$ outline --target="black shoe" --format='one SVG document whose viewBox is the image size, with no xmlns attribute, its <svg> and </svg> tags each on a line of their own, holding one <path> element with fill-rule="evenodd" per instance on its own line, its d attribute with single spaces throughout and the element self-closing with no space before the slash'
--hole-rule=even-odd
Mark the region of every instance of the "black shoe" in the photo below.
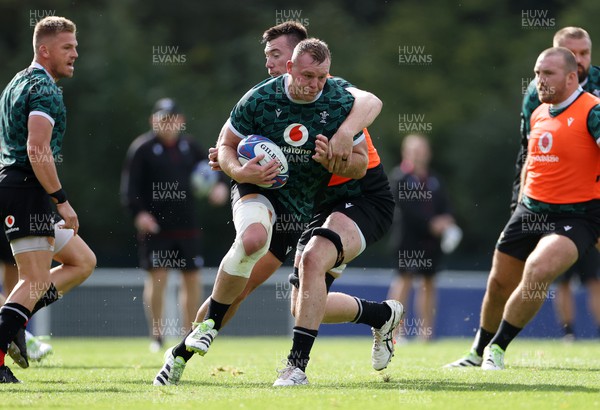
<svg viewBox="0 0 600 410">
<path fill-rule="evenodd" d="M 0 366 L 0 383 L 21 383 L 21 381 L 16 378 L 10 369 L 10 368 L 5 365 L 1 365 L 3 366 Z"/>
<path fill-rule="evenodd" d="M 12 343 L 10 344 L 8 352 L 9 356 L 13 359 L 16 364 L 22 368 L 28 368 L 29 366 L 27 354 L 27 350 L 25 336 L 25 329 L 21 327 L 17 333 Z"/>
</svg>

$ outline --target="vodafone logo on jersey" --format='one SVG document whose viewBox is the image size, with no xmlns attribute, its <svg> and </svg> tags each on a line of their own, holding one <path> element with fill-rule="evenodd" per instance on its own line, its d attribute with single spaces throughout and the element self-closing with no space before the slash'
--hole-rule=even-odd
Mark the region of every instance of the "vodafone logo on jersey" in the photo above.
<svg viewBox="0 0 600 410">
<path fill-rule="evenodd" d="M 553 137 L 551 133 L 547 132 L 546 132 L 539 138 L 538 145 L 539 148 L 542 153 L 547 153 L 551 150 L 553 142 Z"/>
<path fill-rule="evenodd" d="M 547 154 L 551 151 L 553 143 L 553 136 L 550 132 L 546 132 L 539 137 L 537 145 L 539 149 L 540 153 L 532 154 L 528 159 L 533 162 L 548 163 L 558 163 L 561 159 L 556 155 Z"/>
<path fill-rule="evenodd" d="M 286 128 L 284 132 L 284 139 L 286 143 L 292 146 L 297 147 L 304 145 L 307 142 L 309 135 L 308 129 L 304 125 L 297 123 L 293 123 Z"/>
<path fill-rule="evenodd" d="M 15 218 L 11 215 L 8 215 L 5 219 L 5 224 L 8 228 L 12 228 L 15 222 Z"/>
</svg>

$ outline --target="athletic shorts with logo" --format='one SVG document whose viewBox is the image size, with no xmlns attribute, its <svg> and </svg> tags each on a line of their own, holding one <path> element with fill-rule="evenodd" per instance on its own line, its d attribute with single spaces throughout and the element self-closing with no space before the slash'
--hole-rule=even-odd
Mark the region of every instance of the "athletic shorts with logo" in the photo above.
<svg viewBox="0 0 600 410">
<path fill-rule="evenodd" d="M 382 166 L 381 165 L 368 170 L 366 175 L 360 182 L 363 189 L 360 195 L 340 198 L 338 202 L 326 204 L 319 206 L 309 224 L 307 229 L 303 232 L 298 245 L 302 250 L 311 238 L 313 229 L 322 226 L 326 219 L 334 212 L 340 212 L 354 221 L 362 233 L 368 246 L 382 238 L 390 228 L 393 220 L 395 204 L 390 189 L 388 180 Z"/>
<path fill-rule="evenodd" d="M 52 208 L 50 197 L 41 186 L 34 186 L 24 187 L 0 187 L 0 216 L 3 226 L 5 234 L 9 241 L 30 236 L 54 237 L 54 226 L 58 219 Z"/>
<path fill-rule="evenodd" d="M 589 201 L 585 213 L 549 212 L 540 213 L 534 212 L 521 203 L 517 207 L 501 234 L 496 245 L 497 250 L 524 261 L 535 248 L 541 238 L 552 233 L 567 237 L 573 241 L 578 250 L 579 258 L 591 251 L 600 235 L 600 200 Z"/>
</svg>

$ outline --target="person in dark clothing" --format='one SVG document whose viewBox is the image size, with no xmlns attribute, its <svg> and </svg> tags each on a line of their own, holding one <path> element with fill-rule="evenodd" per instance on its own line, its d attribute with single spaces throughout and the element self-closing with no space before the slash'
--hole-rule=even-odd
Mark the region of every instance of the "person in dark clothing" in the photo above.
<svg viewBox="0 0 600 410">
<path fill-rule="evenodd" d="M 199 271 L 203 264 L 203 259 L 200 253 L 200 228 L 196 214 L 197 202 L 193 194 L 192 173 L 207 158 L 207 154 L 190 135 L 185 134 L 186 127 L 185 118 L 174 101 L 168 97 L 156 101 L 150 121 L 152 129 L 134 140 L 128 151 L 122 175 L 121 191 L 124 204 L 133 217 L 137 233 L 140 266 L 150 272 L 144 287 L 144 300 L 152 341 L 150 348 L 153 352 L 161 350 L 164 336 L 179 336 L 180 329 L 187 329 L 193 320 L 201 297 L 201 287 Z M 167 283 L 168 270 L 180 270 L 183 274 L 179 297 L 179 303 L 182 310 L 184 323 L 174 327 L 172 323 L 167 325 L 163 319 L 164 295 Z M 228 196 L 228 187 L 222 182 L 218 182 L 212 189 L 209 198 L 215 203 L 224 203 Z"/>
<path fill-rule="evenodd" d="M 398 259 L 397 275 L 392 282 L 388 294 L 388 298 L 397 300 L 406 306 L 413 284 L 413 277 L 418 276 L 423 278 L 416 298 L 415 321 L 402 325 L 397 336 L 417 336 L 425 341 L 432 337 L 436 300 L 436 292 L 434 279 L 443 251 L 449 253 L 457 246 L 462 236 L 460 228 L 456 225 L 450 209 L 449 202 L 439 178 L 429 170 L 431 151 L 428 139 L 422 135 L 412 134 L 405 137 L 402 144 L 402 162 L 390 172 L 390 184 L 396 203 L 396 208 L 391 240 Z"/>
</svg>

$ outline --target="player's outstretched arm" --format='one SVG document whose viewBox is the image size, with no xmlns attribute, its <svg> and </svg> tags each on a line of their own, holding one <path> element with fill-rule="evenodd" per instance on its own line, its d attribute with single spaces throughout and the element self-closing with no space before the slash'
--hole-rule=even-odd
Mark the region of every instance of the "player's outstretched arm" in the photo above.
<svg viewBox="0 0 600 410">
<path fill-rule="evenodd" d="M 28 129 L 27 152 L 32 168 L 37 179 L 48 194 L 52 194 L 58 192 L 62 192 L 62 187 L 58 177 L 53 155 L 50 145 L 53 125 L 45 117 L 34 115 L 29 117 L 28 122 Z M 78 216 L 65 198 L 52 198 L 57 205 L 57 211 L 65 221 L 64 228 L 73 228 L 76 236 L 79 227 Z"/>
<path fill-rule="evenodd" d="M 344 177 L 355 179 L 360 179 L 366 174 L 368 163 L 368 149 L 365 139 L 359 143 L 354 145 L 351 154 L 343 161 L 348 164 L 343 171 L 337 174 Z M 317 137 L 315 149 L 315 153 L 312 158 L 329 170 L 330 165 L 330 161 L 327 156 L 329 139 L 320 133 Z"/>
<path fill-rule="evenodd" d="M 274 178 L 279 174 L 279 165 L 276 160 L 272 160 L 268 163 L 260 166 L 259 161 L 263 159 L 264 155 L 259 155 L 252 159 L 242 166 L 238 159 L 237 152 L 237 147 L 242 140 L 231 131 L 227 129 L 220 140 L 220 144 L 218 148 L 218 156 L 221 169 L 231 178 L 239 183 L 243 183 L 271 185 L 276 182 Z"/>
<path fill-rule="evenodd" d="M 381 111 L 383 104 L 381 100 L 372 93 L 352 87 L 345 88 L 354 98 L 354 102 L 351 110 L 348 116 L 330 140 L 328 156 L 330 163 L 329 171 L 338 174 L 342 173 L 347 164 L 343 159 L 348 157 L 352 151 L 353 136 L 357 134 L 373 123 Z"/>
</svg>

